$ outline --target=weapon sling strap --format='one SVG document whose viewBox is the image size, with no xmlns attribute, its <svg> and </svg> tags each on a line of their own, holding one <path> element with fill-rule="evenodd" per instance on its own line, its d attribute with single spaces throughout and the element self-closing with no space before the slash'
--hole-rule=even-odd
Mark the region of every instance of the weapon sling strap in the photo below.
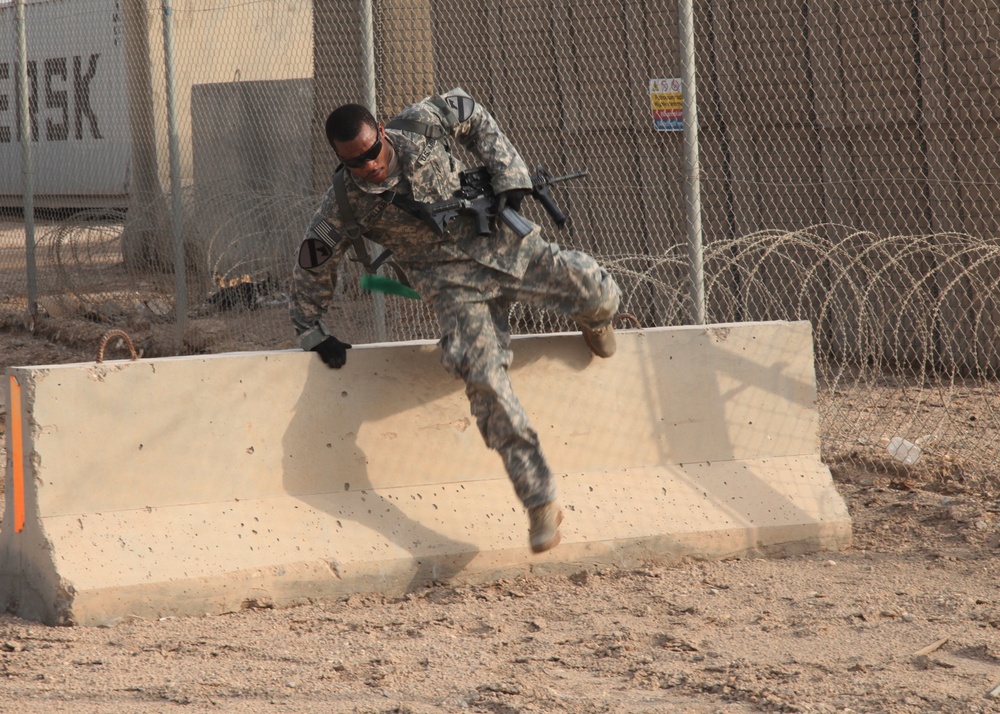
<svg viewBox="0 0 1000 714">
<path fill-rule="evenodd" d="M 391 254 L 390 250 L 386 249 L 377 257 L 373 260 L 369 252 L 363 229 L 357 221 L 352 207 L 348 199 L 344 175 L 344 168 L 341 164 L 334 173 L 333 182 L 335 196 L 345 232 L 355 254 L 357 262 L 361 263 L 367 273 L 375 275 L 382 264 L 386 263 L 394 272 L 398 281 L 409 286 L 405 274 L 395 261 L 386 262 Z M 387 199 L 391 202 L 392 196 Z"/>
<path fill-rule="evenodd" d="M 438 140 L 446 136 L 446 127 L 454 125 L 458 120 L 458 115 L 448 102 L 436 94 L 427 100 L 441 111 L 444 125 L 430 124 L 415 120 L 397 117 L 389 121 L 386 127 L 394 129 L 408 131 L 422 135 L 432 141 Z"/>
</svg>

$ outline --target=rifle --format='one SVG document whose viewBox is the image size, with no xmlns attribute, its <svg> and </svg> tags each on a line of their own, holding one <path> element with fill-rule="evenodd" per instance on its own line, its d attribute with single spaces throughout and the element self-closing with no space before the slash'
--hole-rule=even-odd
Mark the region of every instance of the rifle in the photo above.
<svg viewBox="0 0 1000 714">
<path fill-rule="evenodd" d="M 461 213 L 470 213 L 474 215 L 478 233 L 489 236 L 492 232 L 491 226 L 497 218 L 498 199 L 492 189 L 492 177 L 487 167 L 478 167 L 460 172 L 460 187 L 452 199 L 422 206 L 420 210 L 421 216 L 438 234 L 443 235 L 449 223 Z M 565 214 L 558 208 L 549 191 L 551 185 L 588 175 L 588 170 L 583 170 L 556 177 L 552 176 L 540 165 L 532 179 L 532 196 L 541 203 L 558 227 L 563 227 L 567 221 Z M 531 226 L 513 209 L 505 208 L 498 217 L 522 237 L 531 231 Z"/>
</svg>

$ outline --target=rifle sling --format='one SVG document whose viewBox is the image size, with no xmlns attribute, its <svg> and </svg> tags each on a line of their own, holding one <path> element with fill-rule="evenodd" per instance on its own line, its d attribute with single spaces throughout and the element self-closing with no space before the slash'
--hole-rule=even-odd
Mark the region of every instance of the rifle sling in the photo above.
<svg viewBox="0 0 1000 714">
<path fill-rule="evenodd" d="M 380 266 L 390 257 L 391 251 L 387 249 L 373 260 L 370 255 L 364 235 L 364 231 L 357 220 L 347 195 L 344 173 L 344 166 L 340 164 L 334 174 L 333 183 L 335 196 L 345 232 L 350 242 L 356 257 L 368 273 L 375 274 Z M 393 266 L 394 270 L 399 273 L 398 266 Z"/>
<path fill-rule="evenodd" d="M 401 118 L 396 118 L 386 124 L 386 128 L 409 131 L 415 133 L 420 134 L 432 140 L 436 140 L 441 138 L 445 135 L 445 131 L 443 127 L 436 125 L 432 125 L 419 121 Z"/>
<path fill-rule="evenodd" d="M 449 103 L 441 97 L 434 95 L 427 100 L 436 107 L 442 114 L 444 125 L 430 124 L 415 120 L 397 117 L 391 120 L 386 124 L 386 128 L 409 131 L 424 136 L 433 142 L 447 135 L 446 128 L 458 122 L 458 115 Z"/>
<path fill-rule="evenodd" d="M 348 198 L 344 174 L 344 168 L 341 164 L 335 172 L 333 178 L 334 192 L 344 229 L 357 259 L 369 274 L 376 274 L 379 267 L 384 263 L 394 272 L 398 281 L 409 287 L 409 283 L 401 267 L 394 261 L 386 262 L 393 252 L 386 248 L 373 260 L 369 252 L 363 228 L 358 222 Z M 392 192 L 378 194 L 380 198 L 421 219 L 420 209 L 421 203 Z"/>
</svg>

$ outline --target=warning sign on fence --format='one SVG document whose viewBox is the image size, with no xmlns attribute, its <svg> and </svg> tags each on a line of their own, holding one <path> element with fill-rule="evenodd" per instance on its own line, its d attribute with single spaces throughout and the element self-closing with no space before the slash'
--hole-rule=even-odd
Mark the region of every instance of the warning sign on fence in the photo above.
<svg viewBox="0 0 1000 714">
<path fill-rule="evenodd" d="M 680 78 L 650 79 L 649 88 L 652 115 L 654 128 L 659 131 L 683 131 L 683 106 L 681 89 L 682 85 Z"/>
</svg>

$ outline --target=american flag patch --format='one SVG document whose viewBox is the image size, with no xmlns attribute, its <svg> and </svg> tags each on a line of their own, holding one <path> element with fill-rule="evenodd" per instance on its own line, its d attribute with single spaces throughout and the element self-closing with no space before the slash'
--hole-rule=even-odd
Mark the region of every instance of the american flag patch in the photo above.
<svg viewBox="0 0 1000 714">
<path fill-rule="evenodd" d="M 332 248 L 339 242 L 340 238 L 339 234 L 328 221 L 322 218 L 312 225 L 311 232 L 320 240 L 328 246 Z"/>
</svg>

